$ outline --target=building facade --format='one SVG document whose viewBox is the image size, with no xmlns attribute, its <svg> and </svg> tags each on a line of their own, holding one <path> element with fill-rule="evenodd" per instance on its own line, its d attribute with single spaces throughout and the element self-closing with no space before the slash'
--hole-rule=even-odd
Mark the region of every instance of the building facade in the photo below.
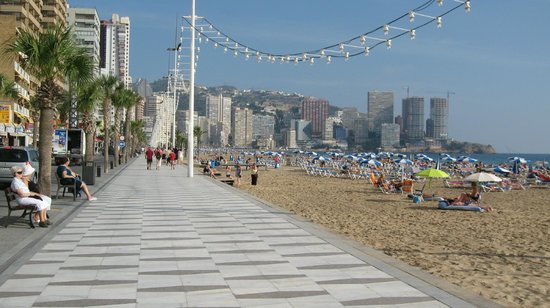
<svg viewBox="0 0 550 308">
<path fill-rule="evenodd" d="M 233 110 L 231 123 L 232 125 L 231 133 L 233 142 L 232 141 L 232 145 L 236 147 L 248 147 L 252 144 L 253 138 L 253 114 L 252 109 L 235 107 Z"/>
<path fill-rule="evenodd" d="M 96 78 L 100 73 L 99 69 L 100 55 L 100 20 L 95 8 L 82 8 L 70 7 L 68 10 L 68 24 L 72 27 L 79 47 L 84 48 L 89 53 L 93 60 L 94 64 L 94 74 Z"/>
<path fill-rule="evenodd" d="M 383 123 L 381 126 L 381 147 L 384 148 L 391 149 L 399 147 L 400 141 L 400 126 L 397 124 Z"/>
<path fill-rule="evenodd" d="M 317 139 L 322 139 L 326 126 L 326 120 L 328 117 L 329 106 L 329 102 L 326 100 L 310 98 L 305 98 L 302 104 L 302 119 L 305 120 L 310 121 L 312 125 L 312 138 Z"/>
<path fill-rule="evenodd" d="M 367 114 L 368 130 L 369 134 L 374 134 L 379 135 L 381 130 L 381 124 L 386 123 L 393 123 L 394 112 L 393 108 L 394 104 L 394 96 L 393 92 L 383 91 L 368 91 L 368 110 Z"/>
<path fill-rule="evenodd" d="M 424 98 L 420 97 L 410 97 L 403 99 L 402 111 L 403 123 L 403 132 L 405 137 L 405 141 L 409 143 L 416 143 L 424 140 L 425 135 L 424 126 Z"/>
<path fill-rule="evenodd" d="M 111 20 L 102 20 L 100 28 L 100 51 L 101 55 L 100 64 L 100 70 L 102 75 L 110 75 L 115 76 L 123 83 L 126 88 L 130 88 L 132 83 L 132 79 L 130 75 L 129 65 L 130 57 L 130 17 L 121 17 L 117 14 L 112 14 Z"/>
<path fill-rule="evenodd" d="M 443 141 L 448 139 L 449 104 L 447 98 L 442 98 L 434 97 L 430 99 L 430 118 L 433 123 L 433 129 L 432 134 L 428 137 L 430 137 L 437 141 Z"/>
<path fill-rule="evenodd" d="M 273 138 L 275 131 L 275 120 L 274 116 L 268 115 L 261 115 L 253 114 L 253 139 L 264 138 Z"/>
</svg>

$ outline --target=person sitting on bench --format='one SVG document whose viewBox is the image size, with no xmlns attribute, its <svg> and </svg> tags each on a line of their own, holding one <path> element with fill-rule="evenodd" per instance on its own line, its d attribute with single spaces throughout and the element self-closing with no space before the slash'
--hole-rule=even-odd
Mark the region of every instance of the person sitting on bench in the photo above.
<svg viewBox="0 0 550 308">
<path fill-rule="evenodd" d="M 69 167 L 69 159 L 66 157 L 61 157 L 61 163 L 57 169 L 57 174 L 60 179 L 62 185 L 68 185 L 72 184 L 76 182 L 77 194 L 81 189 L 86 194 L 88 201 L 94 201 L 98 199 L 89 192 L 88 186 L 81 180 L 80 176 Z"/>
</svg>

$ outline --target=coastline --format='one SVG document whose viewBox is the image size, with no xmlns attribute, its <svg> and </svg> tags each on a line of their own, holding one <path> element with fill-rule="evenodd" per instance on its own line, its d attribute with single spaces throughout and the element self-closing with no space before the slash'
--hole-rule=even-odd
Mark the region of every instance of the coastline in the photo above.
<svg viewBox="0 0 550 308">
<path fill-rule="evenodd" d="M 381 251 L 389 255 L 506 306 L 535 306 L 542 307 L 549 304 L 547 300 L 550 287 L 550 246 L 548 242 L 550 226 L 550 208 L 544 205 L 550 196 L 550 189 L 532 189 L 517 191 L 485 193 L 484 204 L 492 206 L 496 211 L 489 213 L 437 210 L 436 202 L 424 202 L 419 205 L 413 203 L 402 194 L 383 194 L 365 180 L 353 180 L 346 178 L 309 177 L 301 168 L 285 166 L 281 169 L 260 170 L 259 186 L 251 186 L 249 172 L 244 170 L 240 189 L 298 215 L 309 219 L 349 238 Z M 445 188 L 441 182 L 434 181 L 430 191 L 445 196 L 455 196 L 465 190 Z"/>
</svg>

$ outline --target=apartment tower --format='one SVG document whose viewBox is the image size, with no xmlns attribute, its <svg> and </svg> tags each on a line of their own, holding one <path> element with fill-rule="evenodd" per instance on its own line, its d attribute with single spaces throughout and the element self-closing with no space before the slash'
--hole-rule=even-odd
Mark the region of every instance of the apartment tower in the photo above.
<svg viewBox="0 0 550 308">
<path fill-rule="evenodd" d="M 302 119 L 305 120 L 310 121 L 312 125 L 312 139 L 321 139 L 323 135 L 325 128 L 326 119 L 328 118 L 329 103 L 327 100 L 310 98 L 305 98 L 302 104 Z"/>
</svg>

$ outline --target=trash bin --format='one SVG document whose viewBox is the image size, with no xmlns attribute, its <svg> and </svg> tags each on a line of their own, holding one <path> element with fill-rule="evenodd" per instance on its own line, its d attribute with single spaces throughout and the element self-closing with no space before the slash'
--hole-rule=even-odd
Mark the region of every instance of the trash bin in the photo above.
<svg viewBox="0 0 550 308">
<path fill-rule="evenodd" d="M 89 162 L 85 162 L 83 166 L 82 167 L 82 180 L 88 185 L 94 185 L 95 183 L 95 175 L 96 177 L 95 168 L 95 162 L 91 161 Z"/>
</svg>

